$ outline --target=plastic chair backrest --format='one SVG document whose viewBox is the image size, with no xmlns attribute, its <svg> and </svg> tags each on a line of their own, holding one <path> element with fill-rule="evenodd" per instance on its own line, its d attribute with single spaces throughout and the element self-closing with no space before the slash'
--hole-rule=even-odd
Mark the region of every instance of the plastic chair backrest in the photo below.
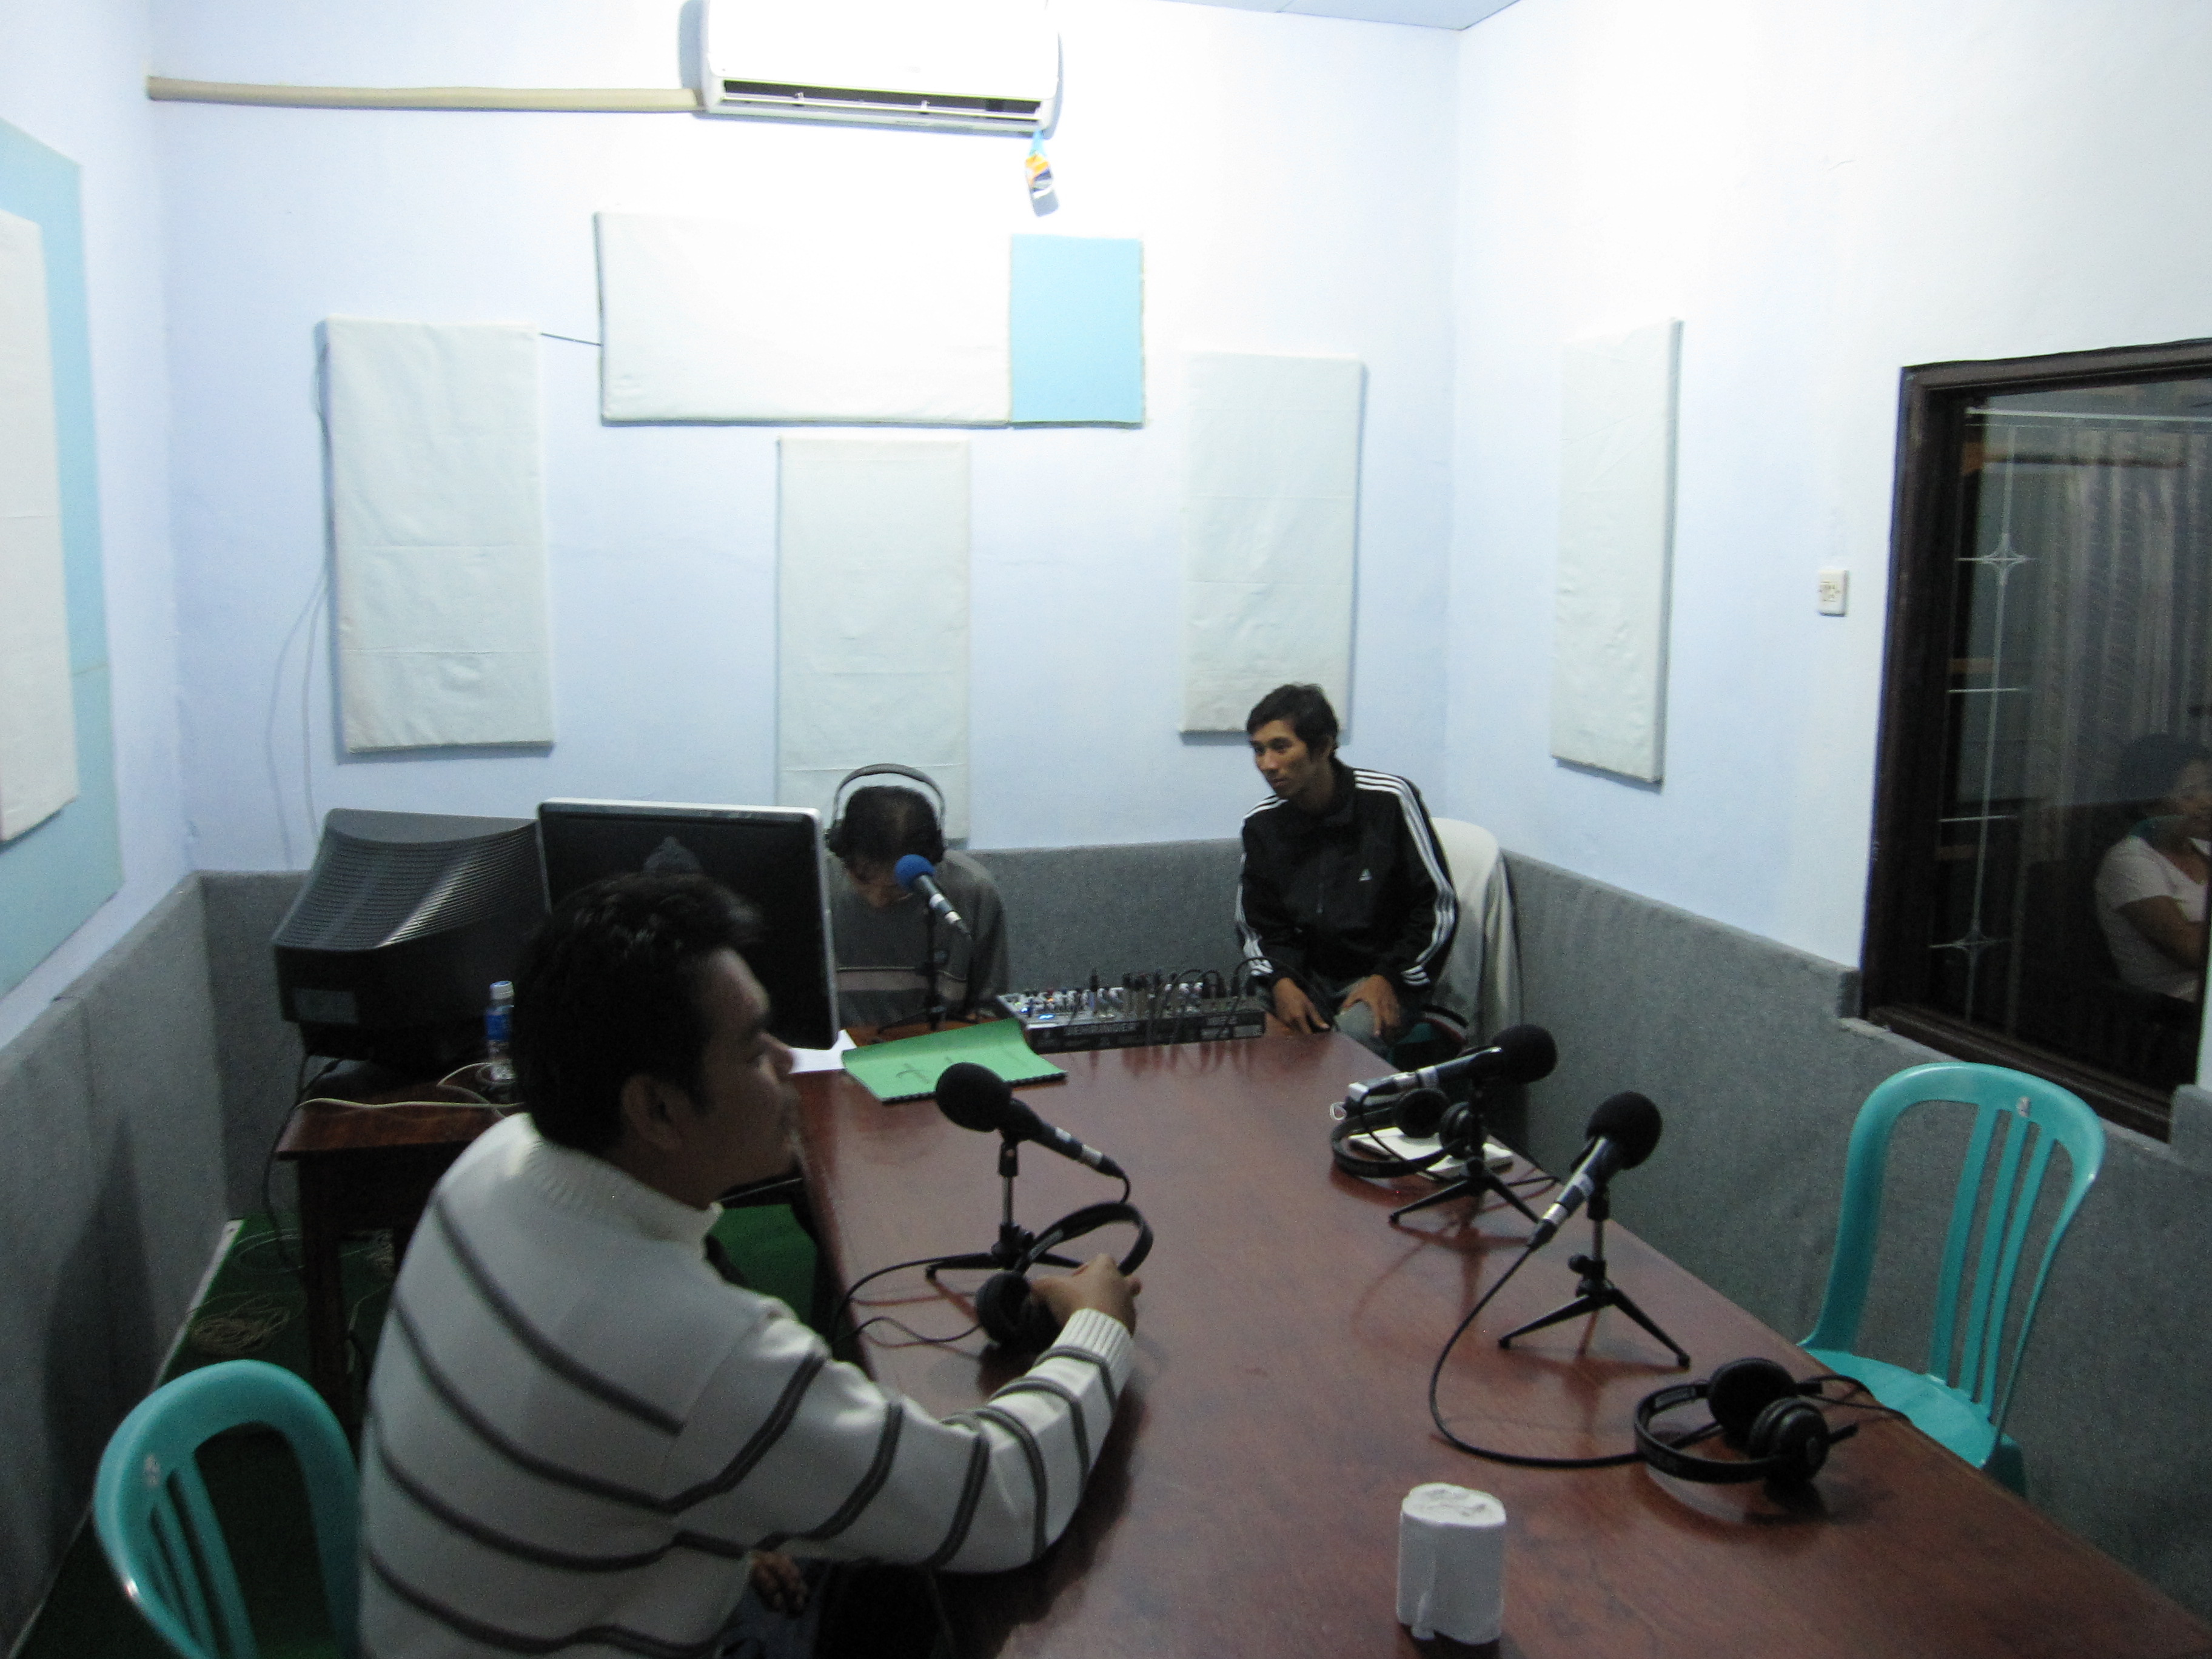
<svg viewBox="0 0 2212 1659">
<path fill-rule="evenodd" d="M 1876 1250 L 1889 1140 L 1897 1121 L 1909 1109 L 1936 1101 L 1974 1107 L 1975 1118 L 1956 1188 L 1938 1276 L 1926 1371 L 1972 1400 L 2001 1432 L 2020 1362 L 2052 1261 L 2081 1201 L 2100 1170 L 2104 1148 L 2103 1127 L 2093 1110 L 2069 1091 L 2008 1067 L 1946 1061 L 1909 1068 L 1880 1085 L 1863 1103 L 1851 1132 L 1836 1242 L 1821 1313 L 1805 1348 L 1854 1351 Z M 2072 1170 L 2067 1189 L 2051 1224 L 2033 1284 L 2017 1313 L 2008 1346 L 2003 1340 L 2019 1259 L 2054 1144 L 2064 1147 Z M 1992 1179 L 1988 1168 L 1993 1149 L 1999 1158 Z"/>
<path fill-rule="evenodd" d="M 194 1370 L 156 1389 L 129 1414 L 110 1439 L 101 1459 L 94 1498 L 94 1528 L 125 1595 L 162 1638 L 187 1659 L 258 1659 L 258 1650 L 229 1554 L 194 1457 L 199 1447 L 215 1435 L 246 1425 L 267 1425 L 284 1436 L 299 1462 L 310 1503 L 325 1601 L 342 1654 L 357 1654 L 357 1475 L 349 1448 L 337 1422 L 313 1389 L 295 1374 L 264 1362 L 236 1359 Z"/>
</svg>

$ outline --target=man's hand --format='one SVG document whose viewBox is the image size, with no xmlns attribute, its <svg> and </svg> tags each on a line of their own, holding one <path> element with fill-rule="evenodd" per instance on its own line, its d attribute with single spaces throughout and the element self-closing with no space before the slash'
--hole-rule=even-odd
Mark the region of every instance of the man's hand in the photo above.
<svg viewBox="0 0 2212 1659">
<path fill-rule="evenodd" d="M 1385 1040 L 1396 1037 L 1403 1023 L 1402 1010 L 1395 988 L 1387 977 L 1376 974 L 1358 981 L 1346 996 L 1340 1012 L 1346 1012 L 1356 1004 L 1364 1004 L 1370 1011 L 1377 1036 Z"/>
<path fill-rule="evenodd" d="M 1310 1000 L 1294 978 L 1285 975 L 1274 981 L 1271 990 L 1273 1014 L 1291 1033 L 1313 1034 L 1329 1029 L 1329 1023 Z"/>
<path fill-rule="evenodd" d="M 805 1610 L 808 1597 L 808 1586 L 801 1571 L 791 1557 L 776 1551 L 754 1550 L 750 1556 L 750 1580 L 757 1595 L 771 1610 L 794 1618 Z"/>
<path fill-rule="evenodd" d="M 1141 1280 L 1121 1274 L 1110 1255 L 1098 1254 L 1071 1274 L 1031 1279 L 1031 1290 L 1062 1324 L 1082 1309 L 1094 1309 L 1116 1320 L 1133 1334 L 1135 1324 L 1134 1298 L 1141 1289 Z"/>
</svg>

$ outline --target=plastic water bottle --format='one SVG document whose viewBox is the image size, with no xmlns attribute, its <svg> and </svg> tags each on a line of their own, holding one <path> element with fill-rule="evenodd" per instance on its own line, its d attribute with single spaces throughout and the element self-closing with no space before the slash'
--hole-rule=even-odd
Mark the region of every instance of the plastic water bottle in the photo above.
<svg viewBox="0 0 2212 1659">
<path fill-rule="evenodd" d="M 499 980 L 490 986 L 490 1000 L 484 1015 L 485 1058 L 483 1067 L 484 1094 L 494 1102 L 507 1103 L 514 1098 L 515 1076 L 509 1048 L 514 990 L 511 981 Z"/>
</svg>

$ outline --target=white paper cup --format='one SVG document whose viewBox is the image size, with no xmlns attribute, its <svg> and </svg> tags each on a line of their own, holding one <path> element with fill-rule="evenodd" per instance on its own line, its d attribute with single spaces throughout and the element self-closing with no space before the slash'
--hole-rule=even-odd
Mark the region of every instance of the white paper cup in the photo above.
<svg viewBox="0 0 2212 1659">
<path fill-rule="evenodd" d="M 1503 1504 L 1491 1494 L 1444 1483 L 1431 1483 L 1414 1487 L 1401 1504 L 1397 1617 L 1421 1641 L 1440 1633 L 1470 1646 L 1496 1641 L 1502 1632 L 1506 1516 Z"/>
</svg>

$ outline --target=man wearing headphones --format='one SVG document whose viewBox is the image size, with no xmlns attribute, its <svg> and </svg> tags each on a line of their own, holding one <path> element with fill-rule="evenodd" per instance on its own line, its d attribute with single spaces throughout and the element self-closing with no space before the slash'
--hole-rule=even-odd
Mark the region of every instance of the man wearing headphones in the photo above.
<svg viewBox="0 0 2212 1659">
<path fill-rule="evenodd" d="M 841 1024 L 882 1027 L 915 1019 L 939 1002 L 949 1015 L 975 1013 L 1009 987 L 1009 970 L 1003 904 L 988 872 L 963 853 L 946 850 L 939 811 L 920 790 L 902 785 L 870 785 L 843 793 L 859 778 L 888 774 L 908 778 L 934 793 L 937 787 L 923 772 L 884 763 L 850 773 L 838 788 L 842 804 L 824 842 L 839 865 L 830 883 L 830 921 L 837 959 Z M 971 931 L 967 934 L 933 917 L 925 899 L 904 888 L 894 873 L 900 860 L 910 854 L 928 860 L 939 889 Z"/>
</svg>

